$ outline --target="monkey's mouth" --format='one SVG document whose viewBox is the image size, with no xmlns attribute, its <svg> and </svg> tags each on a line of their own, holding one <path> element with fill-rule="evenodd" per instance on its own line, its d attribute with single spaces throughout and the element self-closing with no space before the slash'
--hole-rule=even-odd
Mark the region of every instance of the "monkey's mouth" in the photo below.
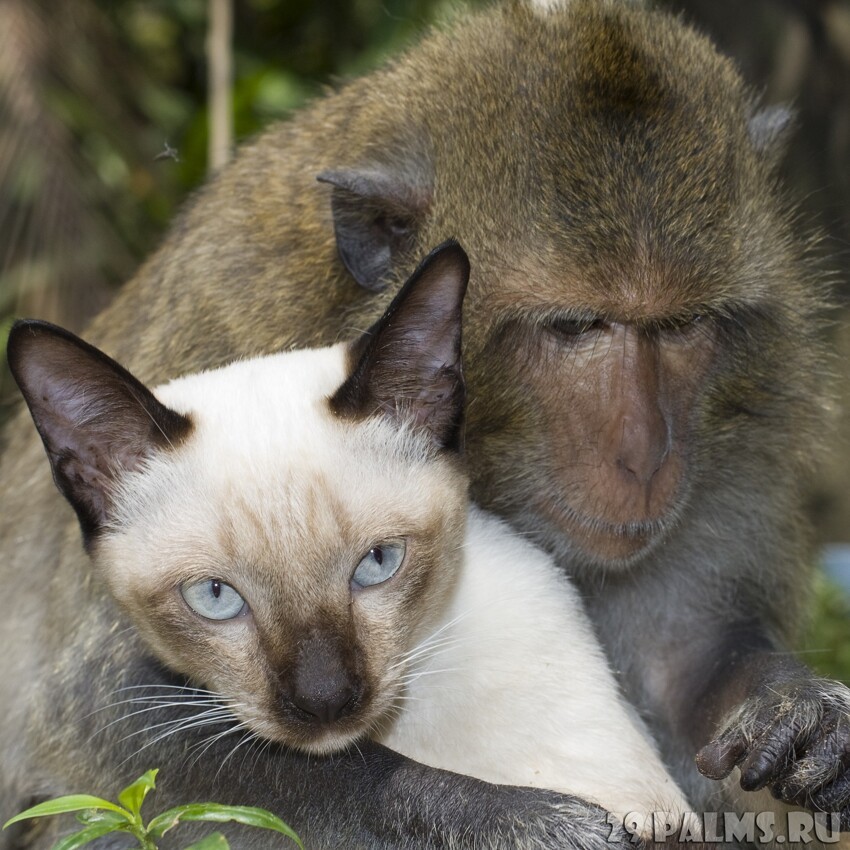
<svg viewBox="0 0 850 850">
<path fill-rule="evenodd" d="M 606 563 L 629 562 L 640 558 L 657 545 L 675 524 L 675 511 L 671 508 L 661 517 L 620 522 L 613 522 L 602 517 L 589 515 L 575 509 L 562 495 L 539 503 L 539 508 L 545 518 L 567 533 L 569 540 L 578 551 L 591 560 Z"/>
<path fill-rule="evenodd" d="M 580 526 L 589 533 L 616 538 L 630 539 L 638 541 L 648 539 L 658 534 L 663 534 L 667 529 L 670 523 L 664 518 L 637 520 L 617 523 L 608 521 L 603 518 L 587 516 L 566 504 L 566 509 L 574 523 Z"/>
</svg>

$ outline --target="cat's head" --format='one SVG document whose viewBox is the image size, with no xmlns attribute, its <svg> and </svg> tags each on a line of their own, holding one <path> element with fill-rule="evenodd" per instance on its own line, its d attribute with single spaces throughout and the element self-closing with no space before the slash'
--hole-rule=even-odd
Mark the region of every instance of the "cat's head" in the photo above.
<svg viewBox="0 0 850 850">
<path fill-rule="evenodd" d="M 153 392 L 101 352 L 61 329 L 41 322 L 17 322 L 9 336 L 9 362 L 42 437 L 58 487 L 76 511 L 95 569 L 158 657 L 171 668 L 223 696 L 241 721 L 264 737 L 318 753 L 339 748 L 385 719 L 402 697 L 407 653 L 433 629 L 439 610 L 451 592 L 460 558 L 466 510 L 466 480 L 460 460 L 464 393 L 460 354 L 462 302 L 468 277 L 468 262 L 460 246 L 449 242 L 428 256 L 374 327 L 353 344 L 271 355 L 177 380 Z"/>
</svg>

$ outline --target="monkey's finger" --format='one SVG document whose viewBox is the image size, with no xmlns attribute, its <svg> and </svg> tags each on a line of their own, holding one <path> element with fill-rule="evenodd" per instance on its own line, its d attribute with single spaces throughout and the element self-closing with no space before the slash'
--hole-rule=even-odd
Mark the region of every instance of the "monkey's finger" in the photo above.
<svg viewBox="0 0 850 850">
<path fill-rule="evenodd" d="M 713 741 L 703 747 L 696 755 L 696 764 L 699 771 L 708 778 L 718 780 L 726 778 L 748 752 L 748 744 L 746 738 L 740 730 L 736 728 L 727 731 Z"/>
<path fill-rule="evenodd" d="M 784 801 L 795 802 L 812 797 L 818 790 L 830 785 L 843 777 L 850 767 L 850 732 L 845 719 L 833 715 L 825 720 L 823 728 L 814 742 L 806 747 L 804 755 L 793 762 L 775 784 L 775 790 Z"/>
<path fill-rule="evenodd" d="M 813 794 L 808 792 L 802 793 L 795 798 L 785 797 L 785 787 L 771 788 L 775 797 L 793 805 L 801 806 L 816 811 L 841 813 L 842 822 L 847 822 L 850 817 L 850 775 L 844 774 L 834 782 L 822 788 Z"/>
<path fill-rule="evenodd" d="M 772 724 L 753 742 L 746 757 L 740 765 L 741 771 L 740 786 L 747 791 L 756 791 L 786 774 L 788 767 L 793 764 L 793 759 L 798 745 L 802 743 L 804 724 L 785 715 Z"/>
<path fill-rule="evenodd" d="M 815 741 L 806 748 L 805 755 L 790 767 L 786 775 L 771 788 L 774 796 L 787 802 L 821 811 L 840 811 L 850 807 L 850 727 L 847 716 L 832 711 L 824 718 Z"/>
</svg>

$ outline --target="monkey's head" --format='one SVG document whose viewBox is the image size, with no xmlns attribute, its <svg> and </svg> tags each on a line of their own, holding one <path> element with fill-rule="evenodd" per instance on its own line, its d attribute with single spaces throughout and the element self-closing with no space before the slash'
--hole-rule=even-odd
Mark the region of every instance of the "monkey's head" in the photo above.
<svg viewBox="0 0 850 850">
<path fill-rule="evenodd" d="M 730 61 L 679 20 L 626 0 L 573 0 L 559 4 L 520 0 L 454 20 L 382 70 L 342 87 L 254 141 L 211 183 L 119 306 L 133 322 L 110 310 L 99 317 L 96 339 L 156 382 L 182 369 L 203 368 L 273 350 L 351 339 L 378 317 L 420 256 L 452 235 L 466 247 L 473 268 L 465 310 L 465 367 L 470 401 L 465 432 L 475 498 L 579 569 L 635 565 L 660 545 L 697 547 L 785 535 L 820 418 L 819 286 L 777 193 L 775 173 L 789 114 L 781 109 L 761 110 Z M 145 321 L 157 332 L 138 334 Z"/>
<path fill-rule="evenodd" d="M 336 250 L 348 273 L 366 293 L 390 291 L 415 254 L 451 234 L 468 246 L 473 271 L 466 315 L 466 364 L 471 401 L 467 437 L 476 497 L 578 565 L 626 567 L 660 545 L 689 511 L 701 511 L 710 525 L 714 507 L 733 501 L 739 470 L 767 460 L 766 479 L 790 475 L 798 462 L 793 429 L 813 418 L 804 375 L 813 368 L 811 316 L 818 298 L 775 191 L 774 174 L 788 115 L 783 109 L 760 110 L 730 61 L 679 20 L 629 4 L 575 0 L 549 12 L 518 5 L 485 14 L 436 34 L 359 92 L 369 103 L 346 120 L 346 147 L 318 178 L 329 186 Z"/>
</svg>

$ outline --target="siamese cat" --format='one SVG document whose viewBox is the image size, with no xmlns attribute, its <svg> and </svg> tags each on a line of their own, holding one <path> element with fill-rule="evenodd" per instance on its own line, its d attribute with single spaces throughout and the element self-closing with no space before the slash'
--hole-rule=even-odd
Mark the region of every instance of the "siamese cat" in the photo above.
<svg viewBox="0 0 850 850">
<path fill-rule="evenodd" d="M 77 513 L 96 579 L 104 582 L 162 664 L 217 695 L 234 720 L 256 736 L 320 756 L 346 747 L 366 735 L 421 762 L 499 783 L 544 787 L 577 795 L 614 813 L 687 812 L 688 803 L 662 764 L 642 724 L 623 700 L 573 588 L 547 555 L 469 502 L 462 458 L 464 395 L 461 355 L 461 309 L 470 267 L 461 246 L 449 241 L 426 258 L 375 326 L 352 344 L 277 354 L 178 379 L 151 392 L 109 357 L 65 331 L 37 320 L 18 322 L 11 331 L 8 360 L 44 443 L 56 483 Z"/>
</svg>

